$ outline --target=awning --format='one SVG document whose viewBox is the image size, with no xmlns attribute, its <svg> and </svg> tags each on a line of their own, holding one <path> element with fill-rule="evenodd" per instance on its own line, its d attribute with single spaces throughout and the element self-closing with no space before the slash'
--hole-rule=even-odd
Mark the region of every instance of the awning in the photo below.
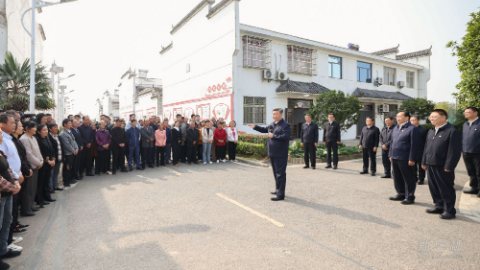
<svg viewBox="0 0 480 270">
<path fill-rule="evenodd" d="M 357 88 L 353 93 L 352 95 L 357 97 L 360 99 L 375 99 L 402 100 L 407 100 L 413 98 L 409 96 L 397 91 L 395 92 L 386 91 L 372 90 Z"/>
<path fill-rule="evenodd" d="M 276 93 L 291 93 L 310 94 L 314 94 L 312 95 L 318 94 L 322 92 L 327 92 L 331 91 L 327 88 L 318 84 L 313 82 L 309 83 L 305 82 L 293 81 L 289 80 L 282 81 L 282 82 L 278 88 L 276 89 Z"/>
</svg>

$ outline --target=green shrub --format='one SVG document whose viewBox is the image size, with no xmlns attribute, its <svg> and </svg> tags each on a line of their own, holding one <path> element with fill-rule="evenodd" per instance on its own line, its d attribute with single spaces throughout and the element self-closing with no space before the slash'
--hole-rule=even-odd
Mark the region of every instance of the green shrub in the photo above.
<svg viewBox="0 0 480 270">
<path fill-rule="evenodd" d="M 241 154 L 247 155 L 258 156 L 263 157 L 268 155 L 268 149 L 267 145 L 265 145 L 257 143 L 252 143 L 241 141 L 239 139 L 238 144 L 236 149 L 236 153 Z"/>
<path fill-rule="evenodd" d="M 243 142 L 258 144 L 261 144 L 266 146 L 268 142 L 268 136 L 266 135 L 260 135 L 248 134 L 244 134 L 240 133 L 238 136 L 238 141 Z"/>
<path fill-rule="evenodd" d="M 421 124 L 421 126 L 422 126 L 429 130 L 430 128 L 431 130 L 434 126 L 432 125 L 434 124 L 428 123 L 424 124 Z"/>
<path fill-rule="evenodd" d="M 289 148 L 290 154 L 291 157 L 296 158 L 303 158 L 304 156 L 304 150 L 299 141 L 295 141 L 297 142 L 292 143 Z M 346 144 L 340 143 L 339 145 L 338 154 L 341 155 L 348 155 L 360 153 L 363 151 L 358 148 L 359 147 L 354 146 L 348 147 L 344 145 Z M 320 142 L 317 147 L 316 156 L 317 159 L 323 159 L 327 157 L 327 150 L 325 146 L 324 146 L 322 142 Z"/>
</svg>

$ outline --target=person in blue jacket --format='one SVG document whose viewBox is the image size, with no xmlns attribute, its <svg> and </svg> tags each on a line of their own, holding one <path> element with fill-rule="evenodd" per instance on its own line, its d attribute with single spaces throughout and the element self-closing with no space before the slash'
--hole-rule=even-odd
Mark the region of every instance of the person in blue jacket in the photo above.
<svg viewBox="0 0 480 270">
<path fill-rule="evenodd" d="M 403 110 L 398 112 L 396 118 L 398 125 L 393 130 L 391 137 L 391 142 L 389 150 L 389 158 L 391 159 L 393 167 L 394 184 L 397 194 L 396 196 L 390 197 L 390 200 L 397 201 L 402 201 L 401 203 L 406 205 L 413 204 L 415 199 L 416 179 L 415 166 L 417 158 L 417 153 L 420 142 L 420 135 L 418 129 L 410 123 L 410 112 Z"/>
<path fill-rule="evenodd" d="M 134 118 L 132 121 L 131 119 L 131 127 L 126 131 L 127 135 L 127 139 L 129 150 L 128 162 L 129 170 L 132 171 L 133 169 L 132 159 L 134 156 L 135 160 L 136 167 L 138 170 L 142 170 L 142 169 L 140 161 L 140 131 L 138 127 L 137 129 L 137 122 Z"/>
<path fill-rule="evenodd" d="M 286 177 L 286 170 L 288 158 L 289 145 L 289 141 L 291 133 L 291 126 L 283 118 L 283 109 L 279 108 L 275 108 L 273 111 L 273 122 L 267 127 L 263 127 L 251 124 L 247 125 L 260 133 L 268 133 L 268 155 L 270 159 L 276 183 L 276 191 L 271 193 L 276 195 L 276 197 L 270 199 L 273 201 L 277 201 L 284 200 L 285 195 Z"/>
</svg>

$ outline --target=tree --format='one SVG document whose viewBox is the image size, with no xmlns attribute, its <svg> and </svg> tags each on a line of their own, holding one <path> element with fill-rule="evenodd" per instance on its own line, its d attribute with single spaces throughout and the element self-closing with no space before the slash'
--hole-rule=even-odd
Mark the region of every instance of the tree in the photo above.
<svg viewBox="0 0 480 270">
<path fill-rule="evenodd" d="M 440 102 L 436 104 L 435 109 L 442 109 L 448 112 L 450 111 L 448 110 L 455 110 L 455 103 L 445 101 L 441 101 L 443 102 Z"/>
<path fill-rule="evenodd" d="M 10 52 L 7 52 L 4 64 L 0 65 L 0 108 L 7 110 L 13 109 L 13 110 L 25 112 L 29 109 L 30 94 L 30 60 L 27 59 L 21 64 L 17 61 Z M 50 81 L 46 72 L 46 67 L 39 63 L 36 65 L 35 78 L 35 91 L 36 95 L 35 100 L 35 107 L 39 110 L 46 110 L 55 108 L 55 103 L 53 99 L 48 96 L 53 92 L 50 86 Z"/>
<path fill-rule="evenodd" d="M 429 116 L 431 111 L 435 109 L 435 104 L 433 101 L 422 98 L 412 98 L 407 100 L 406 100 L 400 105 L 399 110 L 405 110 L 409 111 L 411 115 L 415 115 L 419 117 L 421 119 L 427 119 Z"/>
<path fill-rule="evenodd" d="M 459 108 L 465 108 L 469 106 L 473 106 L 480 107 L 480 10 L 476 13 L 470 13 L 471 20 L 467 24 L 467 32 L 463 38 L 461 44 L 458 44 L 457 41 L 451 41 L 445 46 L 448 48 L 452 48 L 452 55 L 458 57 L 457 67 L 461 73 L 461 81 L 455 86 L 459 91 L 453 94 L 457 99 Z"/>
<path fill-rule="evenodd" d="M 345 95 L 345 92 L 332 90 L 318 95 L 315 101 L 310 107 L 308 113 L 312 116 L 312 120 L 318 123 L 324 123 L 328 121 L 328 113 L 334 113 L 336 121 L 339 122 L 341 131 L 345 132 L 352 126 L 358 122 L 360 115 L 359 110 L 363 108 L 357 97 L 350 95 Z M 321 130 L 322 125 L 319 125 Z"/>
</svg>

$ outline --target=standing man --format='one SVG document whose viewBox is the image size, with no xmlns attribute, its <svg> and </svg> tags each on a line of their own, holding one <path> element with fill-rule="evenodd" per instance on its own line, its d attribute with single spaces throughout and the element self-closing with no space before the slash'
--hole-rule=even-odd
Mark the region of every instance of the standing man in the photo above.
<svg viewBox="0 0 480 270">
<path fill-rule="evenodd" d="M 396 196 L 390 197 L 390 200 L 397 201 L 402 201 L 401 203 L 406 205 L 413 204 L 415 199 L 416 182 L 415 171 L 415 166 L 420 137 L 418 129 L 409 122 L 410 118 L 410 113 L 404 110 L 397 113 L 396 119 L 398 124 L 393 130 L 389 152 L 389 157 L 393 164 L 394 184 L 397 194 Z"/>
<path fill-rule="evenodd" d="M 382 162 L 384 167 L 384 171 L 385 175 L 380 178 L 391 178 L 391 162 L 388 155 L 389 150 L 391 141 L 391 135 L 393 130 L 395 126 L 393 117 L 389 116 L 385 116 L 385 125 L 382 130 L 380 134 L 380 142 L 382 146 Z"/>
<path fill-rule="evenodd" d="M 79 125 L 79 124 L 78 120 L 74 119 L 72 123 L 71 131 L 74 136 L 80 152 L 83 150 L 83 139 L 78 129 Z M 83 178 L 83 172 L 80 171 L 81 158 L 81 154 L 79 154 L 74 156 L 73 171 L 72 169 L 73 175 L 73 177 L 77 180 L 82 180 Z"/>
<path fill-rule="evenodd" d="M 480 173 L 480 121 L 478 115 L 478 108 L 474 107 L 467 107 L 464 111 L 465 118 L 469 121 L 464 123 L 463 128 L 463 135 L 462 145 L 463 157 L 470 180 L 470 189 L 463 191 L 464 193 L 469 194 L 479 194 L 476 196 L 480 197 L 479 189 Z"/>
<path fill-rule="evenodd" d="M 166 137 L 165 154 L 165 158 L 166 164 L 168 164 L 170 163 L 171 153 L 171 138 L 172 140 L 171 130 L 168 123 L 170 119 L 166 118 L 163 121 L 166 132 Z"/>
<path fill-rule="evenodd" d="M 141 150 L 142 158 L 142 167 L 144 170 L 147 164 L 149 168 L 154 168 L 154 162 L 153 158 L 154 154 L 154 142 L 155 138 L 154 133 L 152 127 L 148 124 L 150 124 L 148 119 L 145 119 L 144 124 L 144 125 L 140 130 L 141 138 L 141 142 L 142 152 Z"/>
<path fill-rule="evenodd" d="M 193 120 L 190 124 L 190 128 L 186 131 L 187 141 L 186 139 L 188 158 L 188 164 L 195 163 L 193 164 L 198 164 L 197 159 L 197 147 L 199 139 L 199 130 L 195 127 L 196 123 Z"/>
<path fill-rule="evenodd" d="M 133 169 L 133 162 L 132 160 L 134 157 L 137 170 L 142 170 L 140 159 L 139 155 L 140 155 L 140 130 L 137 126 L 137 122 L 134 118 L 130 122 L 131 126 L 126 132 L 127 136 L 127 140 L 129 149 L 128 162 L 129 170 L 132 171 Z"/>
<path fill-rule="evenodd" d="M 284 200 L 286 183 L 286 170 L 288 159 L 289 140 L 291 133 L 291 127 L 283 118 L 283 109 L 279 108 L 275 108 L 273 111 L 273 122 L 267 127 L 262 127 L 251 124 L 247 125 L 260 133 L 268 133 L 268 155 L 270 159 L 276 183 L 276 191 L 271 193 L 276 195 L 276 197 L 270 199 L 273 201 L 277 201 Z"/>
<path fill-rule="evenodd" d="M 131 124 L 132 122 L 131 121 L 136 119 L 136 115 L 134 114 L 130 114 L 129 116 L 129 120 L 126 124 L 125 129 L 127 130 L 132 127 Z M 136 121 L 135 120 L 136 124 L 136 126 L 139 130 L 140 128 L 140 126 L 138 122 Z"/>
<path fill-rule="evenodd" d="M 333 151 L 333 169 L 337 169 L 338 161 L 338 145 L 341 141 L 341 133 L 339 123 L 335 120 L 335 116 L 332 112 L 328 116 L 328 122 L 324 124 L 323 142 L 327 149 L 327 164 L 326 168 L 332 168 L 331 163 L 332 165 L 332 149 Z"/>
<path fill-rule="evenodd" d="M 83 124 L 78 127 L 80 134 L 82 139 L 83 149 L 80 154 L 81 155 L 80 160 L 81 158 L 80 170 L 80 174 L 86 173 L 87 176 L 94 176 L 92 169 L 92 152 L 91 150 L 92 144 L 95 138 L 95 133 L 93 130 L 89 116 L 83 116 Z"/>
<path fill-rule="evenodd" d="M 311 114 L 305 114 L 305 120 L 306 122 L 302 125 L 300 137 L 301 137 L 301 144 L 304 149 L 304 158 L 305 164 L 304 169 L 309 168 L 309 157 L 312 169 L 315 169 L 316 165 L 316 148 L 318 145 L 319 134 L 318 133 L 318 125 L 314 122 L 312 122 Z"/>
<path fill-rule="evenodd" d="M 111 147 L 113 158 L 112 170 L 112 174 L 115 175 L 118 167 L 120 166 L 121 172 L 127 172 L 125 165 L 125 161 L 124 152 L 126 140 L 127 140 L 126 135 L 126 131 L 121 126 L 121 120 L 117 118 L 116 122 L 116 126 L 112 129 L 110 133 L 111 137 Z"/>
<path fill-rule="evenodd" d="M 187 121 L 185 118 L 180 116 L 181 117 L 180 128 L 181 133 L 182 137 L 181 147 L 180 152 L 181 161 L 182 163 L 186 163 L 186 140 L 186 133 L 188 128 Z M 178 116 L 177 114 L 177 120 L 178 118 L 179 114 Z"/>
<path fill-rule="evenodd" d="M 460 132 L 451 124 L 447 122 L 448 115 L 445 110 L 439 109 L 431 111 L 430 120 L 435 127 L 428 132 L 426 144 L 422 162 L 423 169 L 427 170 L 428 178 L 428 183 L 431 195 L 435 205 L 434 209 L 427 209 L 426 212 L 432 214 L 441 214 L 440 218 L 445 219 L 450 219 L 455 218 L 456 210 L 455 211 L 456 192 L 454 188 L 455 173 L 454 171 L 461 157 L 461 146 L 462 142 Z"/>
<path fill-rule="evenodd" d="M 420 125 L 420 121 L 418 117 L 419 116 L 413 116 L 411 117 L 410 122 L 415 126 L 416 126 L 419 132 L 420 138 L 417 154 L 415 168 L 415 174 L 416 180 L 419 186 L 424 184 L 425 176 L 425 171 L 422 167 L 422 161 L 424 150 L 427 135 L 428 131 L 426 128 Z M 417 172 L 418 170 L 418 174 L 417 176 Z"/>
<path fill-rule="evenodd" d="M 376 155 L 377 149 L 379 142 L 379 129 L 374 124 L 374 120 L 370 117 L 366 117 L 366 126 L 362 130 L 360 138 L 360 142 L 359 149 L 361 149 L 363 153 L 363 171 L 359 174 L 368 174 L 369 158 L 371 163 L 370 167 L 371 175 L 375 177 L 376 171 Z"/>
<path fill-rule="evenodd" d="M 70 187 L 76 184 L 73 173 L 72 174 L 74 160 L 74 156 L 78 155 L 78 146 L 75 140 L 75 136 L 72 134 L 71 127 L 71 120 L 65 118 L 62 123 L 64 130 L 60 135 L 60 140 L 63 153 L 63 180 L 65 189 Z"/>
</svg>

